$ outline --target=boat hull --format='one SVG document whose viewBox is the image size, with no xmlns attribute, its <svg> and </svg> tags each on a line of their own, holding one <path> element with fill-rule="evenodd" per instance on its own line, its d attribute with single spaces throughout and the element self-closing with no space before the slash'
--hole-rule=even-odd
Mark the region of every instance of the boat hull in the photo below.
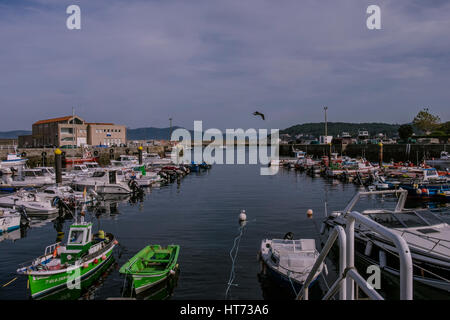
<svg viewBox="0 0 450 320">
<path fill-rule="evenodd" d="M 58 290 L 74 288 L 72 289 L 78 289 L 77 286 L 83 280 L 87 278 L 98 270 L 112 258 L 112 253 L 115 246 L 113 245 L 105 252 L 90 261 L 87 268 L 84 268 L 82 264 L 77 268 L 70 272 L 64 271 L 49 275 L 45 275 L 29 274 L 29 281 L 31 297 L 34 299 L 38 299 L 51 293 Z M 102 254 L 106 255 L 106 259 L 101 259 Z M 94 264 L 94 260 L 99 261 Z"/>
</svg>

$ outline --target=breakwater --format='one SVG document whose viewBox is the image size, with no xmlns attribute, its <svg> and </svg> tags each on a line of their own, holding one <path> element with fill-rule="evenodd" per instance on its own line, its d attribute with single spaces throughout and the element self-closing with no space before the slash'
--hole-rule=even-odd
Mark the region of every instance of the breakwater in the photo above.
<svg viewBox="0 0 450 320">
<path fill-rule="evenodd" d="M 448 144 L 386 144 L 382 146 L 383 150 L 383 161 L 388 162 L 392 160 L 397 161 L 410 161 L 414 162 L 421 161 L 424 159 L 439 158 L 441 151 L 449 151 L 450 149 Z M 370 161 L 374 161 L 375 162 L 379 160 L 380 146 L 375 144 L 350 144 L 346 145 L 331 145 L 331 153 L 332 152 L 351 157 L 364 157 Z M 326 155 L 330 147 L 329 145 L 304 145 L 296 144 L 294 145 L 280 145 L 280 156 L 293 156 L 292 149 L 301 150 L 307 152 L 308 155 L 312 155 L 316 157 L 320 157 Z"/>
<path fill-rule="evenodd" d="M 54 166 L 54 148 L 18 148 L 17 152 L 28 159 L 27 165 L 30 167 L 41 166 L 41 165 L 50 166 Z M 111 159 L 118 159 L 122 155 L 128 154 L 131 155 L 137 155 L 138 151 L 137 147 L 113 147 L 109 148 L 89 148 L 89 152 L 94 156 L 99 157 L 98 161 L 100 165 L 108 165 Z M 83 157 L 83 148 L 76 148 L 74 149 L 61 149 L 66 157 Z M 144 152 L 153 153 L 157 153 L 161 156 L 164 156 L 165 151 L 167 151 L 167 147 L 161 146 L 150 146 L 148 147 L 144 147 Z M 4 149 L 0 151 L 0 159 L 5 159 L 8 153 L 12 153 L 15 151 Z M 45 159 L 43 164 L 43 158 Z"/>
</svg>

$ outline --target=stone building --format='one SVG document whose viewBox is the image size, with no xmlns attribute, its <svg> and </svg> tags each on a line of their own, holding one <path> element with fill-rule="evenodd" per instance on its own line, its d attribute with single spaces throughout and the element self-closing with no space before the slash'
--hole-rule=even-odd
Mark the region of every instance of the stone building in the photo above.
<svg viewBox="0 0 450 320">
<path fill-rule="evenodd" d="M 104 145 L 105 146 L 122 145 L 126 144 L 126 127 L 122 125 L 118 125 L 111 123 L 90 123 L 78 116 L 74 115 L 37 121 L 32 126 L 32 132 L 31 136 L 23 136 L 19 137 L 19 147 L 22 147 L 20 141 L 27 142 L 34 147 L 48 147 L 81 146 L 85 145 L 94 146 Z"/>
</svg>

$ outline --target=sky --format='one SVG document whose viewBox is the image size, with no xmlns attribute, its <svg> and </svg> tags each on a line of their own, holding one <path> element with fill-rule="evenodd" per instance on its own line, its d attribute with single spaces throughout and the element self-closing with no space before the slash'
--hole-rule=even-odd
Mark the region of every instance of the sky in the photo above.
<svg viewBox="0 0 450 320">
<path fill-rule="evenodd" d="M 203 120 L 203 128 L 285 128 L 295 124 L 324 121 L 323 106 L 328 106 L 328 121 L 407 123 L 425 106 L 444 121 L 449 121 L 450 79 L 450 1 L 386 0 L 278 0 L 87 0 L 0 0 L 0 131 L 31 129 L 31 124 L 38 120 L 67 115 L 75 108 L 75 113 L 90 122 L 113 122 L 133 128 L 146 127 L 168 127 L 171 116 L 174 125 L 193 129 L 193 120 Z M 81 30 L 68 30 L 66 26 L 66 8 L 73 3 L 81 7 Z M 381 30 L 370 30 L 366 27 L 367 7 L 376 3 L 381 9 Z M 252 115 L 255 110 L 266 114 L 266 121 Z"/>
</svg>

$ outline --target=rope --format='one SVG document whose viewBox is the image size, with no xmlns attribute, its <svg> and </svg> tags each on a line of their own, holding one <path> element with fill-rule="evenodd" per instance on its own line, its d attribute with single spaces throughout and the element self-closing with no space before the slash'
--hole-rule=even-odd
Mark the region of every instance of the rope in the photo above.
<svg viewBox="0 0 450 320">
<path fill-rule="evenodd" d="M 11 280 L 2 286 L 2 287 L 6 287 L 7 286 L 16 280 L 17 280 L 17 277 L 15 277 L 15 278 Z"/>
<path fill-rule="evenodd" d="M 293 291 L 296 297 L 298 294 L 296 291 L 293 283 L 290 276 L 290 272 L 289 271 L 287 275 Z"/>
<path fill-rule="evenodd" d="M 232 261 L 232 265 L 230 275 L 230 277 L 227 284 L 227 288 L 225 292 L 225 299 L 229 298 L 228 297 L 228 294 L 231 287 L 232 286 L 238 286 L 238 284 L 233 283 L 235 278 L 235 264 L 239 248 L 240 241 L 245 227 L 245 223 L 243 225 L 239 227 L 239 235 L 234 239 L 234 243 L 232 249 L 231 249 L 229 254 Z M 233 256 L 233 252 L 234 250 L 234 254 Z"/>
</svg>

